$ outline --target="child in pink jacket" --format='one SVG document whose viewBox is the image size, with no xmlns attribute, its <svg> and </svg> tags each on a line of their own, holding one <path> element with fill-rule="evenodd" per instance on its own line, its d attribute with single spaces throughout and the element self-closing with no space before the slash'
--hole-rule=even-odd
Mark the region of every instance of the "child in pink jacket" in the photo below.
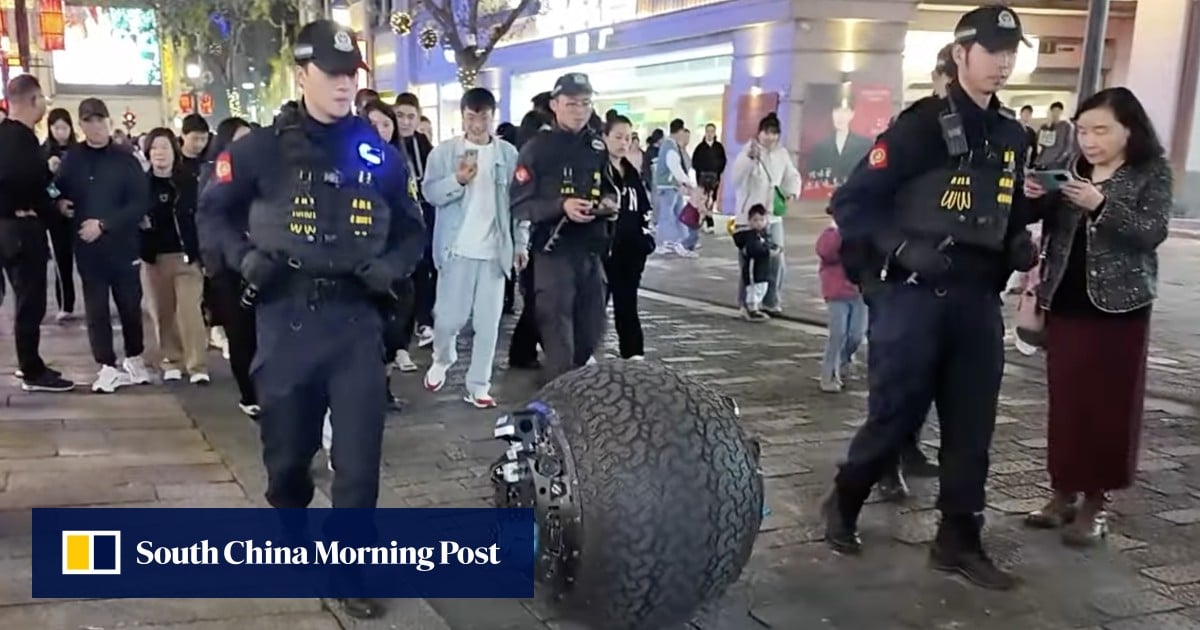
<svg viewBox="0 0 1200 630">
<path fill-rule="evenodd" d="M 820 384 L 822 391 L 830 393 L 841 392 L 852 365 L 854 357 L 865 336 L 867 321 L 867 309 L 858 287 L 847 278 L 840 256 L 841 238 L 836 223 L 832 223 L 819 234 L 815 248 L 819 259 L 819 273 L 822 295 L 827 305 L 829 335 L 822 363 Z"/>
</svg>

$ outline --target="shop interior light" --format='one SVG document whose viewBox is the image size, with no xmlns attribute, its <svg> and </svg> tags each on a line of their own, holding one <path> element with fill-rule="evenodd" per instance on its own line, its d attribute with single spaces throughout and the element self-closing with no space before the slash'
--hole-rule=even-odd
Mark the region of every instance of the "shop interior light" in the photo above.
<svg viewBox="0 0 1200 630">
<path fill-rule="evenodd" d="M 201 75 L 201 67 L 196 63 L 188 63 L 185 68 L 185 74 L 188 79 L 198 79 Z"/>
<path fill-rule="evenodd" d="M 349 29 L 352 25 L 351 12 L 349 4 L 346 0 L 333 0 L 330 6 L 331 19 L 338 24 Z"/>
<path fill-rule="evenodd" d="M 906 34 L 903 58 L 903 73 L 907 82 L 927 82 L 934 65 L 938 52 L 947 44 L 953 41 L 953 32 L 922 31 L 910 30 Z M 1012 75 L 1019 77 L 1027 77 L 1037 70 L 1038 64 L 1039 37 L 1027 34 L 1031 47 L 1020 46 Z"/>
</svg>

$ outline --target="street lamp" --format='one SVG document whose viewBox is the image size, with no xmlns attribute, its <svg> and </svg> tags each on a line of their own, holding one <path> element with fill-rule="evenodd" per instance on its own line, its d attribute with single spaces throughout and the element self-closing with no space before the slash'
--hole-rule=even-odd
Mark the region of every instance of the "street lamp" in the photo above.
<svg viewBox="0 0 1200 630">
<path fill-rule="evenodd" d="M 351 13 L 349 4 L 347 0 L 333 0 L 330 5 L 331 19 L 336 23 L 346 28 L 351 28 Z"/>
<path fill-rule="evenodd" d="M 192 80 L 199 79 L 202 71 L 200 66 L 196 63 L 188 63 L 185 68 L 185 73 L 187 78 Z"/>
</svg>

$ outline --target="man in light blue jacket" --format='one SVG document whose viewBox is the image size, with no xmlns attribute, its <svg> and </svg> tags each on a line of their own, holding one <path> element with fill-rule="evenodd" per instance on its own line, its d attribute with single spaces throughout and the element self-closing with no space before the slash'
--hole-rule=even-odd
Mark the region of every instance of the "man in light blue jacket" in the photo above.
<svg viewBox="0 0 1200 630">
<path fill-rule="evenodd" d="M 433 260 L 438 273 L 434 323 L 433 363 L 424 380 L 425 389 L 436 392 L 444 386 L 449 368 L 457 361 L 457 336 L 470 319 L 474 330 L 470 364 L 466 379 L 465 401 L 481 409 L 497 406 L 490 393 L 494 357 L 504 299 L 505 281 L 514 268 L 521 270 L 528 261 L 528 224 L 515 221 L 511 215 L 509 189 L 519 156 L 515 147 L 492 134 L 496 101 L 491 91 L 474 87 L 464 93 L 460 103 L 464 133 L 440 144 L 430 154 L 422 187 L 426 201 L 436 208 L 433 238 Z"/>
</svg>

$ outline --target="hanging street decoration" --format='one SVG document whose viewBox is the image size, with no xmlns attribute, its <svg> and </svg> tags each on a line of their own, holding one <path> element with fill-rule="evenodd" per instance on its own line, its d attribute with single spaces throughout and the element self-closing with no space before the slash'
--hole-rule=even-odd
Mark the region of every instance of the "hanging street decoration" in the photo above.
<svg viewBox="0 0 1200 630">
<path fill-rule="evenodd" d="M 411 15 L 405 12 L 398 11 L 391 14 L 389 21 L 389 25 L 393 33 L 403 36 L 410 34 L 413 26 L 413 19 Z"/>
<path fill-rule="evenodd" d="M 432 26 L 426 26 L 421 30 L 419 37 L 419 42 L 423 49 L 428 52 L 437 46 L 439 39 L 437 31 Z"/>
</svg>

